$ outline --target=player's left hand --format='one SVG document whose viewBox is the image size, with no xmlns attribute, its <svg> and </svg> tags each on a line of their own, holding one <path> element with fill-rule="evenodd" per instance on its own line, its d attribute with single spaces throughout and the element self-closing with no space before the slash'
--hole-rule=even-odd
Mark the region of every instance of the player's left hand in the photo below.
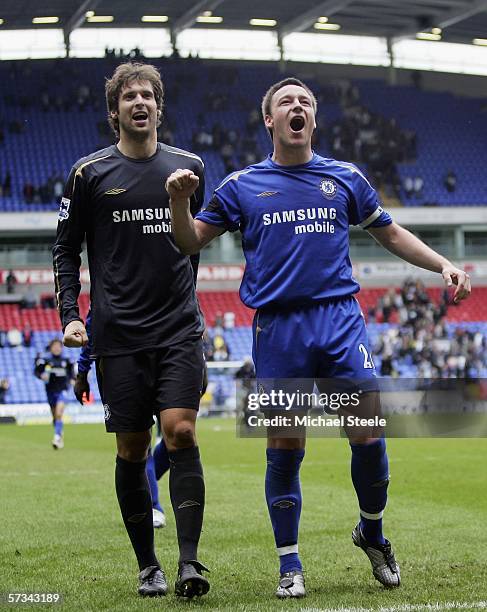
<svg viewBox="0 0 487 612">
<path fill-rule="evenodd" d="M 90 385 L 88 379 L 88 373 L 83 372 L 79 372 L 76 377 L 74 388 L 74 392 L 77 399 L 82 406 L 84 402 L 83 400 L 88 401 L 90 394 Z"/>
<path fill-rule="evenodd" d="M 195 192 L 199 184 L 199 178 L 190 169 L 178 169 L 170 175 L 166 182 L 165 187 L 172 201 L 173 200 L 178 200 L 189 199 Z"/>
<path fill-rule="evenodd" d="M 471 284 L 469 275 L 464 271 L 457 268 L 451 264 L 444 266 L 441 273 L 447 287 L 451 287 L 452 285 L 456 285 L 456 289 L 454 295 L 453 300 L 456 304 L 465 299 L 471 294 Z"/>
</svg>

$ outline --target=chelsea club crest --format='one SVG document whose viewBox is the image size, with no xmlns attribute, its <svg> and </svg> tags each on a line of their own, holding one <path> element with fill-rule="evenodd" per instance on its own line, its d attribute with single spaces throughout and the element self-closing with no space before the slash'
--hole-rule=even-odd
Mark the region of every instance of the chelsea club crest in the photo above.
<svg viewBox="0 0 487 612">
<path fill-rule="evenodd" d="M 329 178 L 326 178 L 321 180 L 320 186 L 320 190 L 323 196 L 329 199 L 333 199 L 337 193 L 338 187 L 335 181 Z"/>
</svg>

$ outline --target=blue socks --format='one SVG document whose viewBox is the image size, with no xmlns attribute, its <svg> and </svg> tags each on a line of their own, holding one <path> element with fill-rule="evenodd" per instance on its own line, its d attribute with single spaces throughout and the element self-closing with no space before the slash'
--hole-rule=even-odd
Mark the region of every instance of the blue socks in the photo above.
<svg viewBox="0 0 487 612">
<path fill-rule="evenodd" d="M 59 419 L 55 419 L 57 420 L 54 420 L 54 430 L 56 435 L 58 435 L 62 436 L 63 430 L 63 421 Z"/>
<path fill-rule="evenodd" d="M 156 479 L 159 480 L 169 469 L 170 465 L 168 452 L 163 438 L 153 449 L 153 453 L 155 474 Z"/>
<path fill-rule="evenodd" d="M 163 512 L 162 506 L 160 505 L 159 498 L 158 484 L 157 482 L 154 465 L 154 459 L 151 451 L 149 451 L 146 464 L 146 472 L 150 490 L 152 501 L 152 507 L 162 512 Z"/>
<path fill-rule="evenodd" d="M 385 440 L 382 438 L 370 444 L 350 444 L 352 452 L 351 467 L 352 480 L 358 497 L 360 512 L 360 524 L 363 535 L 368 542 L 372 544 L 376 543 L 383 544 L 385 540 L 382 533 L 382 518 L 387 499 L 387 489 L 389 481 L 389 471 Z"/>
<path fill-rule="evenodd" d="M 302 565 L 298 555 L 298 533 L 302 502 L 299 475 L 299 469 L 306 451 L 299 449 L 293 450 L 267 449 L 267 468 L 265 482 L 265 491 L 267 504 L 275 538 L 276 546 L 280 561 L 280 574 L 294 570 L 302 570 Z"/>
<path fill-rule="evenodd" d="M 169 455 L 163 439 L 149 452 L 147 460 L 146 469 L 153 503 L 153 507 L 163 512 L 163 509 L 159 501 L 158 482 L 157 482 L 169 469 Z"/>
</svg>

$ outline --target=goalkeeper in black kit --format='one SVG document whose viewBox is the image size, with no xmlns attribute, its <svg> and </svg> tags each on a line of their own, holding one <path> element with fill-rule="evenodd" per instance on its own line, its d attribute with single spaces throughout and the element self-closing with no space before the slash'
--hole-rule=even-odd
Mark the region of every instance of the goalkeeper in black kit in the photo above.
<svg viewBox="0 0 487 612">
<path fill-rule="evenodd" d="M 106 96 L 109 121 L 119 139 L 118 143 L 80 160 L 72 168 L 61 203 L 56 242 L 52 250 L 57 298 L 66 346 L 85 346 L 88 339 L 78 308 L 80 255 L 82 243 L 86 239 L 91 282 L 92 326 L 92 356 L 96 358 L 98 382 L 104 406 L 106 430 L 116 434 L 117 447 L 115 485 L 122 516 L 139 565 L 139 594 L 143 596 L 164 596 L 168 589 L 165 575 L 155 554 L 151 496 L 145 470 L 154 413 L 159 414 L 170 459 L 169 487 L 176 523 L 180 557 L 175 589 L 176 595 L 190 598 L 207 593 L 209 584 L 202 571 L 207 569 L 197 559 L 197 549 L 202 526 L 205 498 L 203 473 L 195 433 L 195 425 L 203 379 L 202 319 L 195 292 L 196 260 L 182 255 L 172 238 L 169 197 L 164 187 L 167 178 L 178 168 L 188 168 L 198 177 L 199 185 L 191 201 L 193 215 L 202 207 L 204 193 L 203 161 L 194 154 L 157 142 L 157 128 L 160 124 L 163 106 L 163 86 L 158 71 L 151 65 L 127 63 L 120 65 L 106 82 Z"/>
</svg>

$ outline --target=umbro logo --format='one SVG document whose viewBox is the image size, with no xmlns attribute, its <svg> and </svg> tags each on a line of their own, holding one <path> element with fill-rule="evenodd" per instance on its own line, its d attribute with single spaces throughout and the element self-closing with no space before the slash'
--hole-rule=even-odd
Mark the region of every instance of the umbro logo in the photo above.
<svg viewBox="0 0 487 612">
<path fill-rule="evenodd" d="M 194 500 L 187 500 L 183 502 L 178 506 L 178 509 L 181 509 L 196 506 L 200 506 L 200 503 Z"/>
<path fill-rule="evenodd" d="M 257 197 L 270 197 L 279 193 L 280 192 L 274 191 L 266 191 L 257 195 Z"/>
<path fill-rule="evenodd" d="M 296 505 L 295 504 L 292 500 L 280 500 L 271 505 L 275 507 L 282 509 L 287 509 L 292 507 Z"/>
<path fill-rule="evenodd" d="M 117 195 L 127 191 L 126 189 L 122 188 L 114 188 L 107 190 L 105 193 L 105 195 Z"/>
</svg>

